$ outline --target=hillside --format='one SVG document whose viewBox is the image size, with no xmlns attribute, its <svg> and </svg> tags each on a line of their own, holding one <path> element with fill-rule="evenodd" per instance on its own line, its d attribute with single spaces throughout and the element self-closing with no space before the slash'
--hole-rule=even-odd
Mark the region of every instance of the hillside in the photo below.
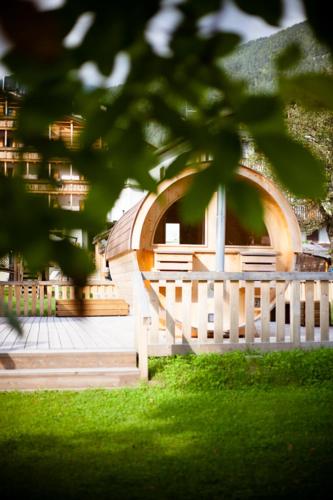
<svg viewBox="0 0 333 500">
<path fill-rule="evenodd" d="M 292 71 L 296 73 L 302 72 L 325 71 L 332 69 L 332 65 L 327 48 L 320 45 L 314 37 L 307 22 L 303 22 L 281 31 L 269 37 L 254 40 L 240 46 L 232 55 L 225 59 L 223 65 L 234 78 L 247 80 L 252 91 L 273 91 L 275 84 L 276 73 L 274 65 L 274 59 L 283 49 L 291 43 L 296 42 L 300 45 L 303 55 L 302 59 Z"/>
</svg>

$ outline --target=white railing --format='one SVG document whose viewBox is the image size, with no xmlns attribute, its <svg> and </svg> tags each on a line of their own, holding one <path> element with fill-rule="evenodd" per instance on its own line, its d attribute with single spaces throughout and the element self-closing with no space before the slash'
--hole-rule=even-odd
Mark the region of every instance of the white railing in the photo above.
<svg viewBox="0 0 333 500">
<path fill-rule="evenodd" d="M 116 298 L 117 294 L 115 284 L 107 281 L 98 281 L 88 282 L 86 286 L 76 290 L 73 284 L 62 281 L 0 281 L 0 315 L 4 314 L 5 309 L 15 312 L 19 316 L 51 316 L 55 315 L 55 310 L 56 300 L 61 299 L 69 299 L 80 298 L 84 299 L 93 298 Z"/>
<path fill-rule="evenodd" d="M 151 326 L 149 330 L 148 351 L 149 355 L 166 355 L 174 353 L 217 351 L 222 352 L 227 349 L 256 347 L 269 349 L 286 348 L 296 346 L 333 345 L 333 330 L 330 326 L 331 308 L 333 300 L 333 273 L 294 273 L 264 272 L 248 273 L 184 272 L 142 272 L 142 279 L 146 281 L 150 299 Z M 290 321 L 285 317 L 289 310 Z"/>
</svg>

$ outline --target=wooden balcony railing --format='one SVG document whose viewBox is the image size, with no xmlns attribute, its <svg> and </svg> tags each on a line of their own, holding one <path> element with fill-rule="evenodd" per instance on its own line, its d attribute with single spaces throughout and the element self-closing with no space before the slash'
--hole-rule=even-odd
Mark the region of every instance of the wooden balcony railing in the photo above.
<svg viewBox="0 0 333 500">
<path fill-rule="evenodd" d="M 83 289 L 79 291 L 79 298 L 75 293 L 75 289 L 72 284 L 62 281 L 18 281 L 8 282 L 0 281 L 0 314 L 4 315 L 4 310 L 13 311 L 19 316 L 51 316 L 55 315 L 55 304 L 57 299 L 69 299 L 80 298 L 84 299 L 91 298 L 117 298 L 116 288 L 114 283 L 106 281 L 88 283 Z"/>
<path fill-rule="evenodd" d="M 333 301 L 333 273 L 312 273 L 254 272 L 232 273 L 200 272 L 142 272 L 142 279 L 146 282 L 150 298 L 150 323 L 148 339 L 148 354 L 153 355 L 163 355 L 190 352 L 205 352 L 210 351 L 221 352 L 234 348 L 253 348 L 276 349 L 297 346 L 333 345 L 333 328 L 330 328 L 331 308 Z"/>
</svg>

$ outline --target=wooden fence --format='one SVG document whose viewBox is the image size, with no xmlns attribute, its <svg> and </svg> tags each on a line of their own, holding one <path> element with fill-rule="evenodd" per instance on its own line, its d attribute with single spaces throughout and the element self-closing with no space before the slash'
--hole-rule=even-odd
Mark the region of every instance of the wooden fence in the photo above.
<svg viewBox="0 0 333 500">
<path fill-rule="evenodd" d="M 295 346 L 333 345 L 333 328 L 330 332 L 331 309 L 333 301 L 333 273 L 297 273 L 263 272 L 249 273 L 185 272 L 142 272 L 142 279 L 145 280 L 150 298 L 150 323 L 148 335 L 148 354 L 153 355 L 168 355 L 173 353 L 223 351 L 235 348 L 247 348 L 251 347 L 268 349 L 281 348 L 289 348 Z"/>
<path fill-rule="evenodd" d="M 62 281 L 0 281 L 0 314 L 3 315 L 5 310 L 13 311 L 19 316 L 53 316 L 55 313 L 55 303 L 57 299 L 92 298 L 117 298 L 115 285 L 111 282 L 98 281 L 90 282 L 83 288 L 76 290 L 73 284 Z"/>
</svg>

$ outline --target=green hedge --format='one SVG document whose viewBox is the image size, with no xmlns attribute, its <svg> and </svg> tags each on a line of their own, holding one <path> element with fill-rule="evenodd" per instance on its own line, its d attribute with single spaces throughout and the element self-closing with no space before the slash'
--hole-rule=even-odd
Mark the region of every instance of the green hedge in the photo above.
<svg viewBox="0 0 333 500">
<path fill-rule="evenodd" d="M 282 386 L 290 384 L 302 386 L 333 382 L 333 349 L 322 348 L 304 351 L 300 349 L 262 353 L 258 351 L 241 352 L 237 351 L 226 353 L 222 355 L 214 354 L 175 356 L 164 358 L 150 358 L 150 375 L 152 379 L 171 387 L 180 388 L 186 387 L 198 390 L 205 390 L 221 388 L 234 388 L 258 385 L 267 386 Z"/>
</svg>

